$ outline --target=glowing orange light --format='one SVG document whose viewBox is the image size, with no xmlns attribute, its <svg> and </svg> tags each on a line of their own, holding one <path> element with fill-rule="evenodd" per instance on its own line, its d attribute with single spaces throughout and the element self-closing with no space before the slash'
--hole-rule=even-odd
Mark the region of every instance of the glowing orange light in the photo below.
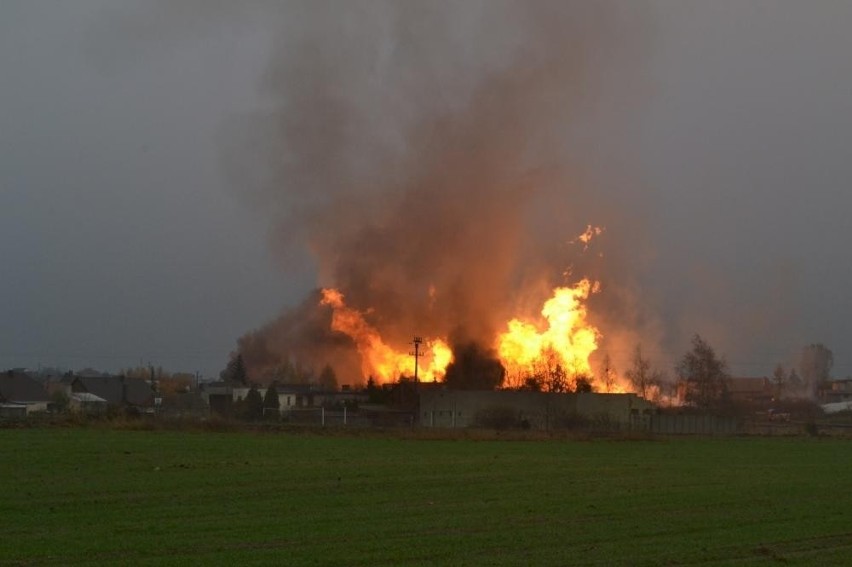
<svg viewBox="0 0 852 567">
<path fill-rule="evenodd" d="M 332 330 L 346 334 L 354 341 L 362 361 L 362 374 L 366 377 L 372 376 L 378 383 L 391 382 L 402 376 L 410 377 L 414 375 L 414 359 L 409 353 L 396 350 L 384 342 L 379 332 L 365 320 L 363 314 L 357 310 L 346 306 L 343 294 L 338 290 L 327 288 L 322 290 L 321 305 L 326 305 L 332 308 Z M 445 340 L 438 338 L 430 338 L 423 341 L 422 358 L 419 363 L 418 376 L 422 381 L 434 381 L 442 379 L 446 369 L 452 360 L 452 352 Z"/>
</svg>

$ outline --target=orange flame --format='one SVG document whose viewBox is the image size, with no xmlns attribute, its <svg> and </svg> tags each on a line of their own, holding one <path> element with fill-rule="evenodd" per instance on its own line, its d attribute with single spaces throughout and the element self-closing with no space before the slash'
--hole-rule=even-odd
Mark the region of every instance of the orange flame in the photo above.
<svg viewBox="0 0 852 567">
<path fill-rule="evenodd" d="M 588 357 L 597 349 L 600 332 L 587 321 L 587 311 L 584 302 L 591 294 L 599 291 L 599 283 L 584 279 L 573 287 L 559 287 L 554 289 L 552 297 L 545 302 L 541 314 L 547 322 L 547 327 L 541 330 L 533 323 L 516 319 L 509 321 L 506 331 L 498 336 L 496 343 L 497 352 L 509 375 L 534 375 L 540 362 L 546 360 L 559 365 L 561 369 L 569 375 L 592 375 Z"/>
<path fill-rule="evenodd" d="M 571 241 L 572 244 L 578 241 L 584 244 L 584 251 L 588 249 L 589 245 L 593 238 L 599 236 L 606 230 L 602 227 L 596 227 L 590 224 L 589 224 L 584 232 L 577 236 L 576 239 Z"/>
<path fill-rule="evenodd" d="M 590 295 L 599 291 L 599 283 L 584 279 L 572 287 L 554 288 L 552 297 L 545 302 L 541 312 L 547 326 L 541 330 L 535 323 L 515 318 L 507 323 L 507 330 L 499 335 L 495 342 L 495 349 L 509 376 L 530 376 L 540 372 L 542 363 L 551 366 L 558 366 L 566 376 L 574 377 L 579 375 L 592 376 L 589 357 L 597 348 L 601 333 L 587 319 L 586 301 Z M 321 304 L 332 307 L 332 329 L 345 334 L 352 338 L 361 357 L 363 376 L 372 376 L 379 382 L 393 381 L 402 376 L 414 376 L 414 358 L 410 353 L 398 351 L 384 342 L 378 330 L 366 321 L 362 312 L 347 306 L 340 291 L 331 288 L 322 290 Z M 423 341 L 422 356 L 419 366 L 419 377 L 425 381 L 436 381 L 442 379 L 448 366 L 453 360 L 452 352 L 444 338 L 430 338 Z"/>
<path fill-rule="evenodd" d="M 365 377 L 372 376 L 379 383 L 393 381 L 402 376 L 413 376 L 415 371 L 414 356 L 397 351 L 383 341 L 379 332 L 365 320 L 361 312 L 345 305 L 343 294 L 337 290 L 328 288 L 322 290 L 321 304 L 332 307 L 332 330 L 344 333 L 353 339 L 362 361 L 362 373 Z M 435 381 L 442 378 L 448 365 L 452 362 L 452 351 L 444 339 L 425 339 L 422 351 L 422 359 L 419 364 L 418 377 L 424 381 Z"/>
</svg>

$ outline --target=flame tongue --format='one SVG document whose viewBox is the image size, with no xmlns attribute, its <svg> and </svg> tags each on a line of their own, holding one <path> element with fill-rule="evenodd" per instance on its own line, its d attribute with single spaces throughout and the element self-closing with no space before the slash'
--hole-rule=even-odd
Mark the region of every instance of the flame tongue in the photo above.
<svg viewBox="0 0 852 567">
<path fill-rule="evenodd" d="M 587 312 L 584 302 L 591 294 L 599 291 L 599 283 L 584 279 L 573 287 L 559 287 L 554 289 L 552 297 L 545 302 L 541 312 L 547 323 L 547 328 L 541 331 L 532 323 L 514 319 L 507 324 L 507 331 L 497 337 L 497 351 L 508 375 L 531 375 L 537 372 L 536 365 L 546 360 L 548 364 L 558 364 L 568 375 L 591 374 L 588 358 L 596 350 L 600 332 L 587 322 Z"/>
<path fill-rule="evenodd" d="M 345 305 L 343 294 L 338 290 L 327 288 L 322 290 L 321 304 L 332 307 L 332 330 L 346 334 L 353 339 L 362 361 L 362 373 L 365 377 L 372 376 L 379 382 L 386 382 L 395 380 L 401 376 L 414 376 L 414 358 L 407 353 L 397 351 L 384 342 L 379 332 L 365 320 L 361 312 Z M 419 363 L 418 376 L 425 381 L 434 381 L 443 377 L 446 368 L 452 360 L 452 351 L 443 339 L 426 339 L 422 349 L 423 360 Z"/>
</svg>

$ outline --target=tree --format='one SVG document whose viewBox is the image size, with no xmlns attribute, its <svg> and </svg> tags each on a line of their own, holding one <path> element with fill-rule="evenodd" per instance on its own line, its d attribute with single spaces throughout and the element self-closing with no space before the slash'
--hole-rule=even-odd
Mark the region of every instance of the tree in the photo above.
<svg viewBox="0 0 852 567">
<path fill-rule="evenodd" d="M 522 385 L 518 389 L 524 390 L 541 392 L 544 387 L 544 382 L 542 377 L 538 375 L 533 375 L 525 378 Z"/>
<path fill-rule="evenodd" d="M 581 374 L 575 375 L 574 391 L 577 393 L 589 393 L 593 392 L 593 386 L 591 378 Z"/>
<path fill-rule="evenodd" d="M 248 385 L 248 377 L 244 361 L 241 354 L 232 357 L 228 363 L 225 370 L 220 373 L 220 376 L 223 380 L 237 382 L 244 385 Z"/>
<path fill-rule="evenodd" d="M 568 375 L 561 365 L 557 363 L 555 366 L 550 366 L 545 369 L 545 378 L 544 383 L 548 392 L 559 393 L 567 392 L 570 388 L 568 379 Z"/>
<path fill-rule="evenodd" d="M 537 360 L 531 366 L 526 374 L 519 374 L 521 380 L 516 389 L 557 393 L 576 391 L 577 382 L 578 378 L 590 378 L 582 375 L 571 376 L 562 365 L 561 359 L 555 351 L 547 351 Z"/>
<path fill-rule="evenodd" d="M 336 391 L 338 388 L 338 384 L 335 371 L 328 363 L 323 368 L 318 378 L 318 384 L 323 390 L 330 391 Z"/>
<path fill-rule="evenodd" d="M 492 390 L 502 385 L 505 375 L 505 369 L 493 353 L 485 350 L 476 343 L 471 342 L 454 348 L 455 360 L 447 366 L 444 382 L 450 389 L 467 390 Z"/>
<path fill-rule="evenodd" d="M 53 411 L 60 413 L 65 413 L 69 409 L 70 403 L 70 398 L 65 392 L 61 391 L 57 391 L 52 394 L 51 398 L 51 402 L 53 406 Z"/>
<path fill-rule="evenodd" d="M 692 348 L 683 357 L 676 367 L 677 374 L 686 384 L 686 401 L 699 408 L 707 410 L 718 409 L 723 409 L 728 402 L 728 384 L 730 377 L 727 364 L 724 359 L 717 356 L 714 350 L 700 335 L 696 334 L 692 340 Z"/>
<path fill-rule="evenodd" d="M 637 344 L 634 350 L 631 368 L 627 370 L 625 374 L 636 392 L 640 396 L 647 399 L 653 387 L 657 385 L 661 379 L 661 373 L 652 369 L 650 361 L 643 356 L 641 344 Z"/>
<path fill-rule="evenodd" d="M 255 386 L 252 386 L 245 397 L 244 417 L 249 420 L 257 420 L 262 418 L 264 403 L 263 398 L 258 390 Z"/>
<path fill-rule="evenodd" d="M 830 373 L 833 366 L 833 355 L 832 351 L 820 343 L 809 345 L 803 348 L 800 358 L 799 367 L 802 379 L 804 383 L 804 392 L 806 396 L 811 399 L 816 399 L 819 388 L 822 384 L 830 379 Z"/>
<path fill-rule="evenodd" d="M 368 378 L 366 385 L 366 392 L 370 403 L 376 403 L 378 400 L 378 395 L 379 389 L 376 385 L 376 383 L 374 378 L 371 374 Z"/>
<path fill-rule="evenodd" d="M 280 402 L 278 392 L 274 385 L 269 385 L 263 398 L 263 413 L 264 417 L 268 414 L 275 415 L 276 413 L 280 413 Z"/>
<path fill-rule="evenodd" d="M 787 376 L 786 372 L 780 362 L 776 367 L 773 373 L 773 380 L 775 388 L 776 394 L 776 399 L 781 399 L 784 395 L 787 383 Z"/>
<path fill-rule="evenodd" d="M 614 386 L 617 373 L 612 363 L 611 358 L 608 352 L 606 352 L 601 361 L 599 369 L 599 380 L 604 386 L 606 392 L 611 392 Z"/>
</svg>

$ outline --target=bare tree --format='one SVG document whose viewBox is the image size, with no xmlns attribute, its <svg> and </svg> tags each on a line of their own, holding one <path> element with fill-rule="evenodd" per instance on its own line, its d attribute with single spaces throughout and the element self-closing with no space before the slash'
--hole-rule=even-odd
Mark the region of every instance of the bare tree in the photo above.
<svg viewBox="0 0 852 567">
<path fill-rule="evenodd" d="M 686 401 L 702 409 L 724 409 L 729 400 L 728 385 L 730 378 L 727 364 L 724 359 L 717 356 L 713 348 L 697 334 L 692 338 L 692 348 L 685 354 L 676 368 L 677 375 L 686 383 Z"/>
<path fill-rule="evenodd" d="M 599 369 L 599 380 L 604 386 L 606 392 L 611 392 L 614 386 L 616 374 L 616 370 L 613 366 L 610 355 L 606 351 L 601 361 Z"/>
<path fill-rule="evenodd" d="M 647 399 L 652 389 L 657 383 L 660 373 L 653 370 L 650 362 L 642 353 L 641 344 L 637 344 L 634 350 L 631 368 L 627 370 L 625 374 L 636 392 L 640 396 Z"/>
<path fill-rule="evenodd" d="M 547 351 L 533 363 L 527 372 L 522 375 L 520 381 L 520 389 L 526 390 L 559 393 L 571 391 L 571 386 L 568 374 L 561 364 L 556 354 L 552 351 Z"/>
<path fill-rule="evenodd" d="M 546 383 L 547 387 L 547 391 L 559 393 L 570 391 L 570 387 L 567 373 L 560 364 L 556 364 L 555 366 L 548 369 Z"/>
</svg>

